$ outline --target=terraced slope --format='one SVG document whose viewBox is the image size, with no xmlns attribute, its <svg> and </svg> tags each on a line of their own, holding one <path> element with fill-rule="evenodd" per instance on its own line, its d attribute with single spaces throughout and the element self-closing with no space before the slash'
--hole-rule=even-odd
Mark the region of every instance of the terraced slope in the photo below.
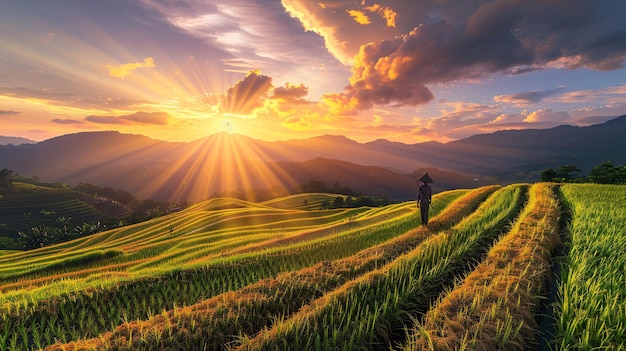
<svg viewBox="0 0 626 351">
<path fill-rule="evenodd" d="M 91 223 L 107 220 L 112 217 L 123 217 L 130 214 L 130 210 L 121 205 L 100 202 L 93 196 L 68 189 L 45 187 L 25 183 L 15 182 L 12 190 L 4 190 L 0 202 L 0 223 L 14 228 L 24 219 L 41 216 L 41 212 L 50 212 L 53 219 L 60 217 L 70 218 L 72 223 L 79 225 L 86 222 Z"/>
<path fill-rule="evenodd" d="M 577 213 L 576 204 L 587 194 L 582 187 L 567 185 L 561 193 L 557 185 L 541 183 L 451 191 L 435 195 L 429 227 L 419 226 L 419 214 L 413 202 L 374 208 L 316 210 L 324 200 L 333 200 L 334 194 L 312 194 L 293 196 L 261 203 L 252 203 L 231 199 L 216 199 L 200 203 L 176 214 L 38 250 L 0 255 L 0 349 L 92 350 L 268 349 L 396 349 L 419 350 L 492 349 L 523 350 L 537 348 L 542 334 L 537 322 L 548 282 L 554 278 L 551 263 L 559 253 L 561 238 L 575 242 L 574 228 L 581 228 L 576 219 L 592 220 Z M 618 282 L 602 289 L 617 288 L 601 314 L 615 331 L 622 315 L 607 312 L 621 304 L 622 291 Z M 559 329 L 548 342 L 576 350 L 582 343 L 567 337 L 568 331 Z M 596 332 L 610 349 L 624 348 L 623 333 Z M 564 298 L 553 306 L 555 321 L 576 317 Z M 603 190 L 606 198 L 624 197 L 624 186 Z M 571 228 L 560 219 L 563 209 L 573 208 Z M 612 209 L 613 224 L 626 221 L 625 212 Z M 559 289 L 566 292 L 570 280 L 564 275 Z M 565 259 L 564 273 L 575 266 L 573 259 Z M 607 257 L 612 257 L 612 247 L 604 247 Z M 610 231 L 610 236 L 620 237 L 620 232 Z"/>
</svg>

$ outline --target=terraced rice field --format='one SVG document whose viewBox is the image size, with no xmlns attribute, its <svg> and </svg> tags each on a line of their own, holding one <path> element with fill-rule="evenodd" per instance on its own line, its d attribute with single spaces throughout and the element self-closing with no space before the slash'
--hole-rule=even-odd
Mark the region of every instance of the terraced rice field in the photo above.
<svg viewBox="0 0 626 351">
<path fill-rule="evenodd" d="M 53 219 L 64 217 L 71 220 L 76 226 L 86 222 L 91 223 L 108 220 L 113 216 L 122 217 L 130 215 L 130 211 L 122 206 L 102 203 L 97 205 L 101 208 L 96 208 L 94 197 L 67 189 L 43 187 L 25 183 L 15 182 L 12 189 L 19 195 L 9 193 L 4 196 L 0 206 L 0 223 L 13 227 L 19 225 L 23 219 L 42 217 L 41 212 L 49 211 Z M 107 207 L 103 213 L 102 207 Z"/>
<path fill-rule="evenodd" d="M 320 203 L 337 195 L 307 193 L 256 204 L 232 199 L 213 199 L 167 216 L 42 249 L 0 255 L 0 350 L 84 350 L 99 349 L 130 350 L 270 350 L 281 349 L 304 350 L 463 350 L 523 350 L 545 348 L 579 350 L 619 350 L 625 348 L 626 292 L 624 255 L 626 212 L 619 204 L 626 203 L 626 186 L 559 185 L 540 183 L 450 191 L 435 195 L 428 227 L 420 226 L 419 212 L 412 202 L 373 208 L 318 210 Z M 550 284 L 555 285 L 555 302 L 547 304 Z"/>
</svg>

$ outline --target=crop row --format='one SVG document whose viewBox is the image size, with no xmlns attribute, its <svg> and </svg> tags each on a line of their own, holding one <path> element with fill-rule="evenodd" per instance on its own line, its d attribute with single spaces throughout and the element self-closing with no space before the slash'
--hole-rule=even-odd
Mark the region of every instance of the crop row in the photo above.
<svg viewBox="0 0 626 351">
<path fill-rule="evenodd" d="M 569 253 L 561 268 L 561 283 L 558 291 L 555 311 L 557 330 L 555 346 L 560 350 L 626 350 L 626 256 L 623 251 L 626 246 L 626 190 L 625 186 L 605 185 L 563 185 L 561 190 L 572 212 L 572 220 L 569 227 Z"/>
<path fill-rule="evenodd" d="M 82 293 L 63 294 L 42 304 L 35 304 L 7 314 L 6 325 L 12 324 L 11 329 L 22 330 L 30 330 L 33 325 L 47 325 L 52 315 L 64 314 L 63 318 L 68 325 L 63 332 L 64 327 L 56 327 L 53 335 L 61 340 L 70 340 L 87 335 L 96 335 L 124 318 L 134 319 L 147 317 L 152 313 L 157 313 L 163 309 L 192 304 L 198 301 L 226 291 L 238 289 L 262 278 L 270 277 L 281 271 L 289 271 L 311 265 L 327 258 L 333 259 L 347 255 L 340 246 L 326 245 L 321 242 L 296 252 L 285 248 L 279 252 L 258 257 L 251 256 L 247 258 L 227 261 L 198 269 L 171 273 L 158 278 L 142 279 L 114 286 L 106 290 L 99 290 Z M 394 225 L 387 224 L 378 228 L 374 227 L 368 236 L 376 242 L 384 241 L 397 235 L 398 231 L 389 231 Z M 363 241 L 360 246 L 356 236 L 346 238 L 343 243 L 354 244 L 345 246 L 348 253 L 357 251 L 367 246 L 371 241 Z M 97 316 L 92 318 L 87 328 L 77 317 L 83 314 Z M 407 224 L 415 226 L 415 218 L 392 222 L 403 225 L 399 228 L 408 228 Z M 13 341 L 19 343 L 26 339 L 15 336 Z M 110 311 L 106 317 L 99 316 L 100 311 Z M 138 300 L 139 296 L 155 296 L 146 299 Z M 17 336 L 22 333 L 12 333 Z"/>
<path fill-rule="evenodd" d="M 277 320 L 270 329 L 263 331 L 251 339 L 242 338 L 240 349 L 375 349 L 386 348 L 402 338 L 403 325 L 408 324 L 411 315 L 422 312 L 452 278 L 468 268 L 468 263 L 479 258 L 510 220 L 515 218 L 524 203 L 526 186 L 516 185 L 502 189 L 495 193 L 470 216 L 451 229 L 430 237 L 414 249 L 384 266 L 346 284 L 314 301 L 286 320 Z"/>
<path fill-rule="evenodd" d="M 41 348 L 52 350 L 98 349 L 241 349 L 316 349 L 488 350 L 497 349 L 518 350 L 535 349 L 545 336 L 549 349 L 570 350 L 626 350 L 626 256 L 619 254 L 625 245 L 626 192 L 623 186 L 537 184 L 517 185 L 438 194 L 429 227 L 420 227 L 414 204 L 407 203 L 371 209 L 308 211 L 308 216 L 290 206 L 308 208 L 302 197 L 254 204 L 221 198 L 195 205 L 186 210 L 136 226 L 33 252 L 0 256 L 0 270 L 20 269 L 16 257 L 23 257 L 33 271 L 7 280 L 0 286 L 0 349 L 15 350 Z M 549 305 L 545 301 L 547 283 L 555 279 L 551 270 L 555 261 L 560 263 L 560 279 L 556 281 L 556 303 Z M 558 261 L 554 256 L 561 239 L 565 239 L 566 257 Z M 554 320 L 555 330 L 543 330 L 537 323 L 539 318 Z M 551 307 L 554 318 L 539 315 L 539 307 Z M 572 211 L 566 227 L 560 217 L 563 208 Z M 168 233 L 173 225 L 177 233 Z"/>
<path fill-rule="evenodd" d="M 202 228 L 212 224 L 224 214 L 219 213 L 213 214 L 197 213 L 181 216 L 170 216 L 152 221 L 148 224 L 139 224 L 115 230 L 51 247 L 31 251 L 21 255 L 21 260 L 10 262 L 8 257 L 0 269 L 0 273 L 5 277 L 18 277 L 23 279 L 33 271 L 38 271 L 53 260 L 57 261 L 67 259 L 95 249 L 106 249 L 112 247 L 122 250 L 130 254 L 119 258 L 116 262 L 140 260 L 150 255 L 132 255 L 133 252 L 152 247 L 160 247 L 166 250 L 171 248 L 175 245 L 183 246 L 187 243 L 193 242 L 194 237 L 205 246 L 213 241 L 216 241 L 228 236 L 236 236 L 238 232 L 224 233 L 219 231 L 199 232 Z M 339 221 L 349 214 L 340 213 L 326 214 L 314 213 L 309 215 L 328 221 Z M 272 220 L 298 216 L 292 213 L 265 219 L 265 223 L 273 223 Z M 176 235 L 170 235 L 170 228 L 176 228 Z M 82 270 L 88 267 L 74 267 L 75 270 Z M 246 209 L 246 215 L 251 212 Z M 304 213 L 299 216 L 307 215 Z M 252 215 L 256 215 L 255 211 Z"/>
<path fill-rule="evenodd" d="M 181 267 L 173 264 L 193 260 L 203 262 L 200 258 L 211 252 L 224 256 L 225 250 L 231 247 L 242 248 L 246 243 L 257 242 L 278 237 L 276 233 L 269 232 L 265 229 L 244 229 L 205 231 L 198 230 L 193 217 L 187 216 L 156 220 L 151 226 L 142 225 L 138 228 L 122 229 L 96 235 L 92 238 L 58 245 L 53 249 L 46 248 L 22 255 L 22 260 L 9 262 L 1 266 L 0 271 L 6 283 L 18 279 L 25 285 L 41 276 L 51 267 L 60 268 L 60 262 L 87 255 L 95 250 L 107 250 L 111 247 L 124 251 L 125 255 L 119 255 L 107 261 L 98 260 L 90 262 L 83 260 L 81 265 L 65 265 L 65 269 L 56 271 L 66 279 L 71 276 L 65 273 L 74 271 L 79 276 L 86 274 L 90 268 L 108 268 L 105 264 L 136 271 L 153 266 Z M 284 231 L 316 233 L 345 231 L 347 227 L 356 228 L 380 221 L 385 217 L 389 220 L 410 214 L 410 210 L 404 205 L 386 212 L 361 218 L 351 223 L 343 219 L 362 213 L 364 209 L 354 209 L 343 211 L 326 211 L 325 214 L 315 210 L 311 215 L 318 220 L 299 222 L 294 228 L 284 222 L 287 215 L 280 211 L 280 215 L 264 219 L 265 223 L 281 226 Z M 324 227 L 316 225 L 321 217 L 330 223 Z M 176 235 L 170 235 L 169 229 L 176 226 Z M 302 217 L 302 213 L 297 213 L 292 223 Z M 279 220 L 278 224 L 269 220 Z M 176 258 L 180 262 L 171 262 Z M 309 226 L 301 227 L 306 222 Z M 242 216 L 237 212 L 237 218 Z M 124 265 L 128 261 L 131 265 Z"/>
<path fill-rule="evenodd" d="M 327 261 L 294 272 L 284 273 L 273 279 L 266 279 L 237 291 L 226 293 L 188 307 L 162 313 L 144 322 L 133 322 L 124 324 L 111 333 L 95 339 L 63 346 L 65 348 L 119 347 L 137 349 L 152 344 L 152 348 L 188 349 L 193 348 L 192 339 L 200 340 L 209 349 L 217 349 L 236 340 L 239 333 L 252 334 L 269 325 L 278 317 L 291 314 L 311 299 L 319 297 L 349 280 L 385 264 L 413 248 L 434 232 L 418 227 L 390 241 L 360 252 L 352 256 L 333 261 Z M 473 211 L 483 199 L 496 188 L 491 187 L 477 190 L 459 199 L 440 215 L 432 219 L 433 228 L 448 228 Z"/>
<path fill-rule="evenodd" d="M 553 186 L 542 183 L 534 185 L 531 191 L 528 205 L 509 233 L 491 249 L 487 258 L 480 264 L 458 285 L 449 293 L 443 296 L 434 307 L 427 312 L 423 319 L 415 323 L 402 350 L 524 350 L 536 348 L 539 343 L 538 327 L 536 319 L 546 288 L 546 283 L 552 278 L 551 259 L 554 252 L 560 245 L 559 226 L 560 208 Z"/>
</svg>

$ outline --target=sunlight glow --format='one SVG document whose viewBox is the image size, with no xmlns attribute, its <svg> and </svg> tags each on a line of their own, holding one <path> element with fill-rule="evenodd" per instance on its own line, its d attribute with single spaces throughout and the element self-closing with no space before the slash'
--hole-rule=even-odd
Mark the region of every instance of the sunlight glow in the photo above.
<svg viewBox="0 0 626 351">
<path fill-rule="evenodd" d="M 185 155 L 176 155 L 176 160 L 170 168 L 160 170 L 160 175 L 146 182 L 141 195 L 147 197 L 157 192 L 166 192 L 173 201 L 188 200 L 193 202 L 207 199 L 214 195 L 218 195 L 222 191 L 246 191 L 252 189 L 283 189 L 295 187 L 298 183 L 288 174 L 272 163 L 260 162 L 270 158 L 251 143 L 244 137 L 227 133 L 221 133 L 209 138 L 199 140 L 193 143 L 193 148 Z M 165 154 L 168 150 L 149 150 L 150 153 L 161 152 Z"/>
</svg>

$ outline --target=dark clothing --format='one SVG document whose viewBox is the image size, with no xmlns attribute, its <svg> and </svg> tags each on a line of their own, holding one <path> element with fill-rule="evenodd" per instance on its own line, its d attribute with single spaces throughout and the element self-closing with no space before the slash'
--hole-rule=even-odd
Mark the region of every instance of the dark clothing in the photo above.
<svg viewBox="0 0 626 351">
<path fill-rule="evenodd" d="M 422 224 L 427 226 L 428 222 L 428 213 L 430 205 L 432 198 L 432 192 L 431 188 L 427 183 L 423 183 L 418 189 L 417 200 L 420 208 Z"/>
</svg>

